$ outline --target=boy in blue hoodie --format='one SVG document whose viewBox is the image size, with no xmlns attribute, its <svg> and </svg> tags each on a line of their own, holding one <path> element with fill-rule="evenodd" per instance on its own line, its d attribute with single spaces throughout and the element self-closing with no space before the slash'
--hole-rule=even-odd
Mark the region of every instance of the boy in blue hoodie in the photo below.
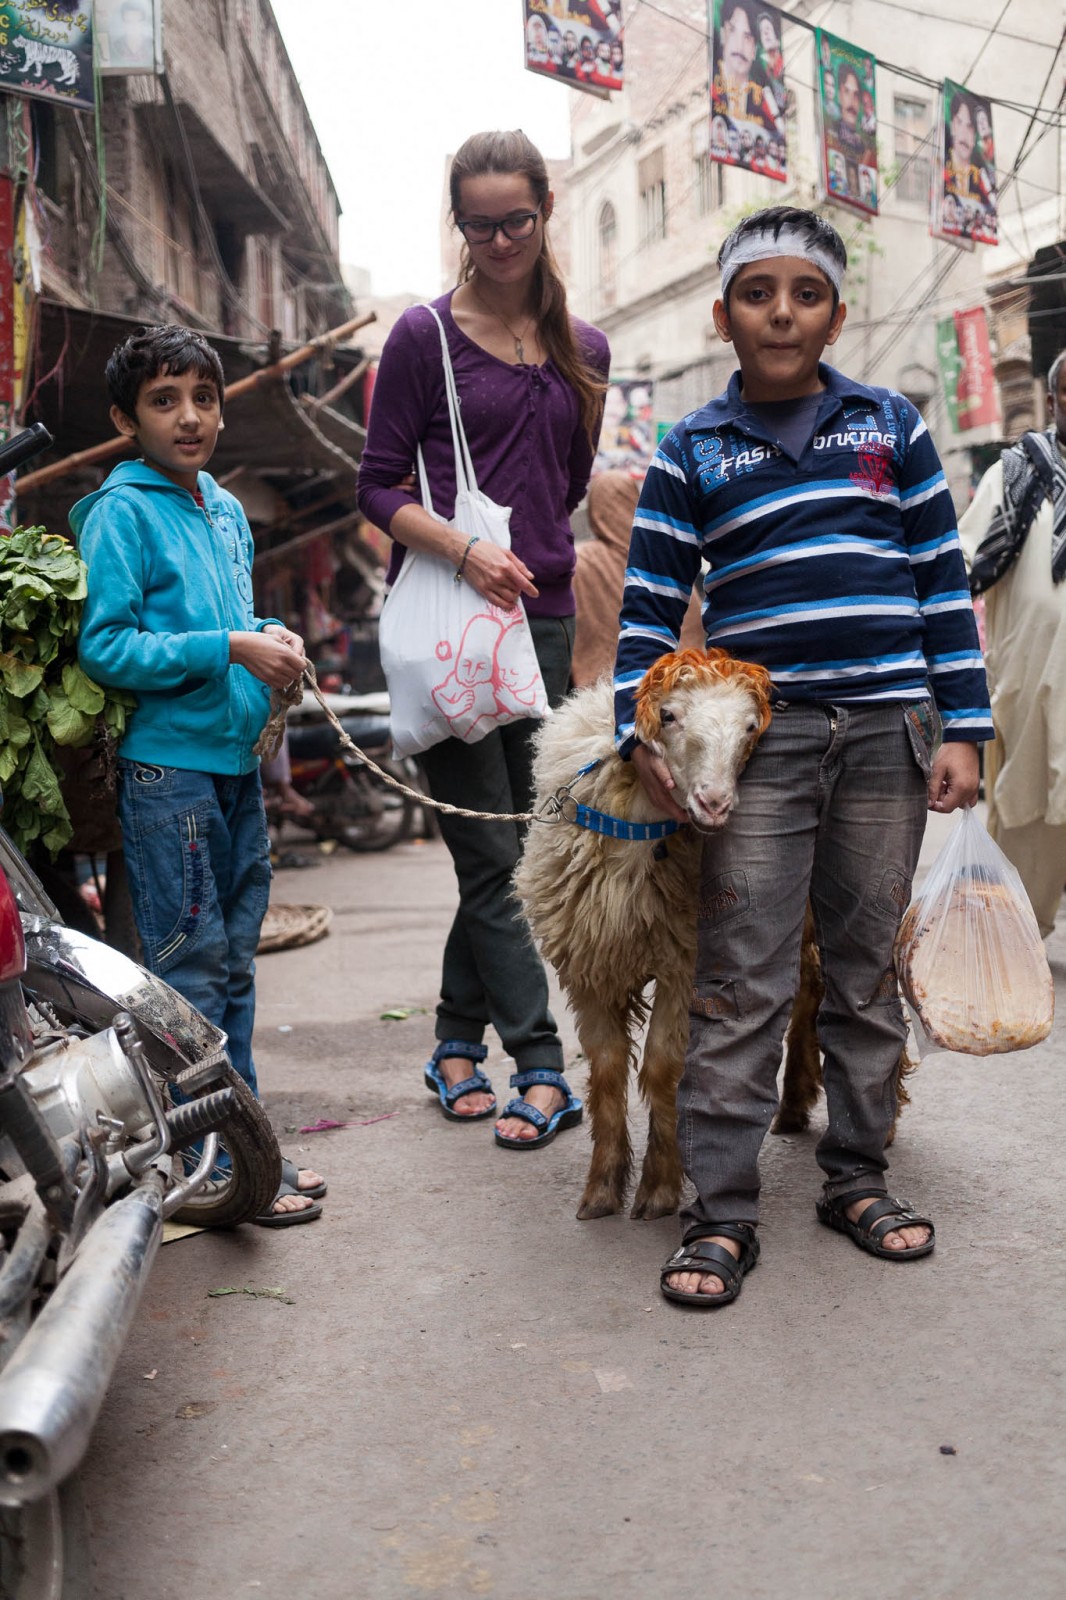
<svg viewBox="0 0 1066 1600">
<path fill-rule="evenodd" d="M 138 444 L 143 458 L 118 465 L 99 490 L 75 504 L 69 518 L 89 575 L 78 651 L 84 668 L 97 682 L 135 692 L 138 702 L 119 748 L 119 811 L 135 916 L 146 963 L 228 1035 L 230 1060 L 254 1093 L 258 1093 L 251 1048 L 254 1014 L 254 957 L 269 896 L 270 862 L 256 742 L 269 714 L 270 687 L 281 688 L 300 676 L 305 664 L 302 640 L 277 621 L 254 616 L 251 577 L 253 539 L 241 504 L 204 470 L 221 432 L 224 377 L 218 354 L 200 335 L 178 325 L 140 328 L 113 352 L 106 369 L 111 418 L 118 431 Z M 324 1191 L 319 1175 L 289 1168 L 280 1194 L 263 1223 L 276 1226 L 311 1220 L 322 1212 L 313 1195 Z"/>
</svg>

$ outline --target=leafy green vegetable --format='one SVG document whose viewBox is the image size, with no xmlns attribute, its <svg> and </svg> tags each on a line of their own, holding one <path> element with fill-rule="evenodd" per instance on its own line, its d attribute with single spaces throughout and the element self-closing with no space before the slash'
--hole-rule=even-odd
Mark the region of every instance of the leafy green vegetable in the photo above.
<svg viewBox="0 0 1066 1600">
<path fill-rule="evenodd" d="M 86 675 L 77 662 L 77 642 L 83 601 L 87 595 L 86 569 L 69 540 L 32 526 L 0 536 L 0 784 L 4 792 L 3 825 L 22 849 L 38 838 L 53 855 L 71 839 L 72 831 L 54 758 L 56 746 L 84 747 L 97 735 L 113 743 L 121 737 L 135 697 L 122 691 L 102 688 Z"/>
</svg>

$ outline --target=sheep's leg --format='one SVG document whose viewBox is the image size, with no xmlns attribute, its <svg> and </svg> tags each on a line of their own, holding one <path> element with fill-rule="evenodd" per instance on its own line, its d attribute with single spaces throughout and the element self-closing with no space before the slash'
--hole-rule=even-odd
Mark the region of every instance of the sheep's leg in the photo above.
<svg viewBox="0 0 1066 1600">
<path fill-rule="evenodd" d="M 904 1048 L 900 1056 L 896 1071 L 896 1084 L 897 1106 L 896 1113 L 885 1142 L 886 1149 L 892 1145 L 896 1136 L 900 1116 L 905 1107 L 911 1103 L 911 1097 L 905 1086 L 905 1079 L 916 1070 L 919 1063 L 910 1058 L 908 1051 Z"/>
<path fill-rule="evenodd" d="M 822 1086 L 822 1066 L 816 1028 L 818 1010 L 825 990 L 811 913 L 808 907 L 802 944 L 799 985 L 788 1030 L 785 1069 L 780 1105 L 771 1128 L 772 1134 L 782 1134 L 805 1131 Z M 911 1101 L 904 1080 L 918 1067 L 904 1047 L 897 1066 L 897 1111 L 885 1142 L 887 1149 L 895 1139 L 900 1114 Z"/>
<path fill-rule="evenodd" d="M 677 1212 L 683 1173 L 676 1140 L 676 1092 L 683 1067 L 688 1031 L 688 1002 L 690 983 L 687 974 L 682 982 L 674 978 L 657 981 L 639 1080 L 640 1092 L 649 1109 L 648 1140 L 640 1179 L 631 1213 L 632 1218 L 650 1220 Z"/>
<path fill-rule="evenodd" d="M 578 1035 L 590 1068 L 586 1104 L 591 1127 L 592 1157 L 584 1191 L 576 1216 L 581 1220 L 588 1220 L 622 1211 L 632 1162 L 626 1110 L 628 1077 L 633 1055 L 628 1012 L 607 1006 L 590 990 L 569 996 L 578 1024 Z"/>
<path fill-rule="evenodd" d="M 804 1131 L 808 1126 L 811 1112 L 822 1089 L 822 1065 L 817 1033 L 817 1015 L 825 991 L 811 912 L 808 906 L 801 951 L 799 982 L 787 1035 L 785 1070 L 779 1107 L 770 1130 L 777 1135 Z"/>
</svg>

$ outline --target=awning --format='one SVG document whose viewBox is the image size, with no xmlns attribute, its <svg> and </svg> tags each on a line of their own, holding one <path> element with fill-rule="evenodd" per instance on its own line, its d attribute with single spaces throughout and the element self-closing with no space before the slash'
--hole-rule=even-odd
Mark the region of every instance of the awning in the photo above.
<svg viewBox="0 0 1066 1600">
<path fill-rule="evenodd" d="M 352 419 L 326 406 L 311 407 L 282 379 L 268 381 L 230 402 L 210 470 L 217 478 L 239 469 L 268 473 L 283 493 L 287 476 L 296 482 L 324 475 L 345 498 L 353 493 L 366 434 Z M 37 330 L 30 392 L 34 397 L 25 421 L 43 420 L 57 441 L 54 452 L 33 462 L 35 467 L 113 437 L 103 373 L 110 352 L 144 321 L 70 307 L 42 297 L 37 303 Z M 102 471 L 98 467 L 27 492 L 18 500 L 21 521 L 39 521 L 59 532 L 66 530 L 66 512 L 76 499 L 100 482 L 113 462 Z M 227 384 L 248 376 L 269 363 L 267 348 L 212 334 L 209 341 L 219 351 Z M 335 370 L 322 374 L 321 389 L 332 387 L 338 373 L 360 361 L 357 347 L 343 347 L 334 352 Z"/>
</svg>

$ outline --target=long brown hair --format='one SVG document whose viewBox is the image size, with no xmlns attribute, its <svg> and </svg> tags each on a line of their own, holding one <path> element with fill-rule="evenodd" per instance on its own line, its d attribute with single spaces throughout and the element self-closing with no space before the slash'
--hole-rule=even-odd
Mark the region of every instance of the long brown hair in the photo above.
<svg viewBox="0 0 1066 1600">
<path fill-rule="evenodd" d="M 578 344 L 567 308 L 566 291 L 548 236 L 545 217 L 541 251 L 536 264 L 533 283 L 535 311 L 543 344 L 550 358 L 577 395 L 581 421 L 592 444 L 598 435 L 606 385 Z M 450 174 L 450 198 L 453 217 L 459 216 L 462 180 L 491 173 L 526 177 L 540 208 L 547 202 L 550 185 L 544 158 L 522 130 L 482 132 L 465 140 L 454 158 Z M 459 284 L 469 281 L 476 270 L 464 240 L 460 259 Z"/>
</svg>

